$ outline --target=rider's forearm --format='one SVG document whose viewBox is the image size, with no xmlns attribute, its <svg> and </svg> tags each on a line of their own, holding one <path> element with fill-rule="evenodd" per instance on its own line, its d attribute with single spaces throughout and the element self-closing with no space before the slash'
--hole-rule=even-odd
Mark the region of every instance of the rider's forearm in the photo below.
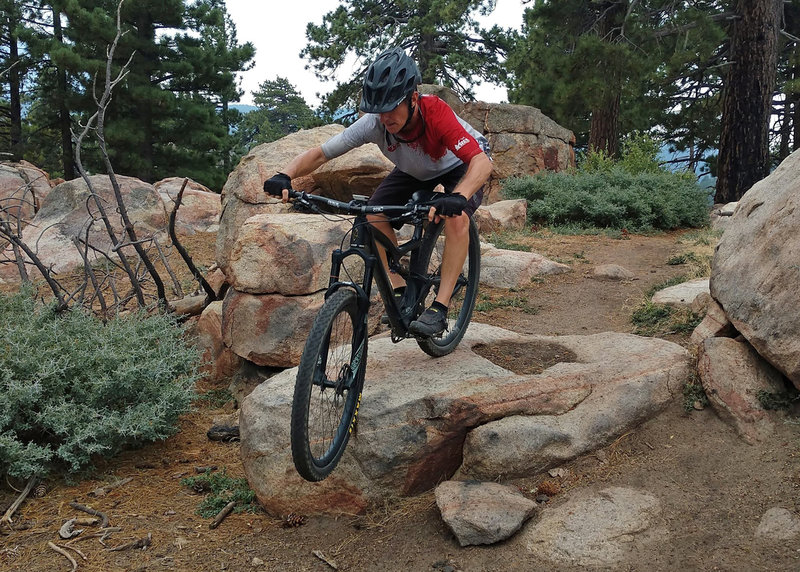
<svg viewBox="0 0 800 572">
<path fill-rule="evenodd" d="M 468 199 L 480 189 L 487 182 L 493 171 L 493 164 L 486 154 L 482 152 L 472 158 L 469 163 L 467 170 L 464 176 L 454 189 L 453 192 L 463 195 Z"/>
<path fill-rule="evenodd" d="M 309 174 L 328 161 L 323 152 L 321 147 L 314 147 L 295 157 L 281 172 L 292 178 L 300 177 Z"/>
</svg>

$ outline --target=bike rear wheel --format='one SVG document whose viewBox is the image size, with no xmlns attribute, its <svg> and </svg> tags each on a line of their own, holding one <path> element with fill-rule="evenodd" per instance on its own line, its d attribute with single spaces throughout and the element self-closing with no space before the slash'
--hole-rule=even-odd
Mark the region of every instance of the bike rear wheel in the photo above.
<svg viewBox="0 0 800 572">
<path fill-rule="evenodd" d="M 470 322 L 477 298 L 480 273 L 480 245 L 477 227 L 471 218 L 469 228 L 469 244 L 467 258 L 451 297 L 448 313 L 448 328 L 440 335 L 427 338 L 417 338 L 418 345 L 426 353 L 434 357 L 439 357 L 451 353 L 462 339 Z M 420 251 L 420 260 L 426 262 L 424 266 L 427 270 L 427 278 L 431 286 L 424 304 L 425 309 L 433 302 L 439 290 L 441 263 L 443 257 L 445 240 L 444 232 L 444 222 L 428 225 L 425 235 L 425 242 Z"/>
<path fill-rule="evenodd" d="M 319 481 L 327 477 L 337 465 L 355 425 L 365 373 L 367 354 L 367 337 L 355 292 L 342 288 L 329 297 L 316 317 L 303 351 L 296 379 L 291 418 L 291 445 L 293 461 L 299 474 L 308 481 Z"/>
</svg>

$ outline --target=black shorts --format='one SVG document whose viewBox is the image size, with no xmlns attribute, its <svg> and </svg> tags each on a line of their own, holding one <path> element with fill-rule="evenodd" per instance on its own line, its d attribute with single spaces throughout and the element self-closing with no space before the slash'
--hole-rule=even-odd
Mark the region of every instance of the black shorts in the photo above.
<svg viewBox="0 0 800 572">
<path fill-rule="evenodd" d="M 395 167 L 379 185 L 368 201 L 368 205 L 405 205 L 414 193 L 419 190 L 433 191 L 435 187 L 441 184 L 447 194 L 452 192 L 463 177 L 467 170 L 467 164 L 462 164 L 446 173 L 427 181 L 421 181 L 396 168 Z M 470 217 L 481 204 L 483 197 L 483 187 L 470 198 L 464 210 Z"/>
</svg>

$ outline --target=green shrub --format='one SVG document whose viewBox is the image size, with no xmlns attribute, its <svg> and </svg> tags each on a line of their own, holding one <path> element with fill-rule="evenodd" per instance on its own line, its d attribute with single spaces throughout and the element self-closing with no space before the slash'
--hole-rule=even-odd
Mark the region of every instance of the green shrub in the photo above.
<svg viewBox="0 0 800 572">
<path fill-rule="evenodd" d="M 196 510 L 196 514 L 205 518 L 216 516 L 229 502 L 236 502 L 233 513 L 248 512 L 258 512 L 260 508 L 257 502 L 255 494 L 250 488 L 245 478 L 233 478 L 228 476 L 224 468 L 220 473 L 213 473 L 209 470 L 202 474 L 195 477 L 188 477 L 181 480 L 182 485 L 191 488 L 199 493 L 207 493 L 205 497 Z"/>
<path fill-rule="evenodd" d="M 690 412 L 698 407 L 703 408 L 709 405 L 709 399 L 702 386 L 702 383 L 693 375 L 691 379 L 686 382 L 683 387 L 683 407 L 686 412 Z"/>
<path fill-rule="evenodd" d="M 625 229 L 630 232 L 644 232 L 706 226 L 709 221 L 709 191 L 700 187 L 692 173 L 677 173 L 662 168 L 658 161 L 659 143 L 647 134 L 635 133 L 623 141 L 621 157 L 617 160 L 600 151 L 591 151 L 580 157 L 577 169 L 559 173 L 545 171 L 532 176 L 506 179 L 503 184 L 502 193 L 505 198 L 525 198 L 528 202 L 528 219 L 531 224 L 579 231 L 583 229 Z"/>
<path fill-rule="evenodd" d="M 104 323 L 88 313 L 76 309 L 57 315 L 51 308 L 36 303 L 29 292 L 0 297 L 0 472 L 16 477 L 43 476 L 54 470 L 76 473 L 92 466 L 92 456 L 111 456 L 126 448 L 165 438 L 176 432 L 179 415 L 187 410 L 194 396 L 193 389 L 197 376 L 198 352 L 185 341 L 182 330 L 171 317 L 141 313 L 113 319 Z"/>
<path fill-rule="evenodd" d="M 549 226 L 573 225 L 584 228 L 601 228 L 626 229 L 630 232 L 643 232 L 705 226 L 709 219 L 708 194 L 686 175 L 663 172 L 647 172 L 632 174 L 617 166 L 606 171 L 565 173 L 543 172 L 533 176 L 506 179 L 503 186 L 503 196 L 507 198 L 525 198 L 528 202 L 528 219 L 531 224 Z"/>
</svg>

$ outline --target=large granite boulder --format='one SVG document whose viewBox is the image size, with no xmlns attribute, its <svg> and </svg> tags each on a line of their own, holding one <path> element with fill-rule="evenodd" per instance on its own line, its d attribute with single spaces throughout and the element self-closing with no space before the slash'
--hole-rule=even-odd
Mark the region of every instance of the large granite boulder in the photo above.
<svg viewBox="0 0 800 572">
<path fill-rule="evenodd" d="M 678 345 L 662 340 L 617 333 L 582 336 L 549 337 L 520 334 L 473 322 L 460 346 L 450 355 L 434 360 L 423 353 L 411 339 L 395 345 L 385 336 L 371 339 L 366 381 L 357 430 L 336 470 L 324 482 L 306 483 L 294 470 L 290 454 L 289 421 L 296 369 L 286 370 L 258 386 L 242 403 L 240 416 L 241 454 L 246 475 L 261 504 L 272 514 L 333 512 L 354 513 L 389 497 L 415 494 L 429 489 L 460 471 L 487 481 L 511 474 L 527 474 L 552 467 L 595 448 L 604 446 L 657 412 L 678 394 L 691 373 L 689 353 Z M 546 424 L 565 415 L 571 420 L 561 426 L 559 441 L 532 441 L 504 467 L 512 436 L 493 426 L 507 419 L 529 418 Z M 543 371 L 515 373 L 500 364 L 507 346 L 524 347 L 529 354 L 548 355 L 550 366 Z M 495 440 L 471 437 L 488 425 L 499 437 Z M 467 452 L 464 442 L 473 442 Z"/>
<path fill-rule="evenodd" d="M 726 337 L 708 337 L 699 347 L 697 368 L 702 385 L 710 403 L 720 416 L 731 424 L 745 441 L 752 443 L 765 440 L 774 435 L 774 427 L 778 416 L 777 412 L 766 410 L 761 400 L 765 396 L 780 396 L 785 394 L 786 388 L 783 376 L 761 358 L 745 340 L 738 340 Z"/>
<path fill-rule="evenodd" d="M 743 335 L 758 353 L 800 388 L 800 321 L 795 310 L 800 306 L 800 290 L 797 286 L 800 269 L 800 150 L 788 156 L 771 175 L 756 184 L 741 198 L 721 238 L 713 259 L 710 292 L 723 308 L 726 315 L 737 331 Z"/>
<path fill-rule="evenodd" d="M 50 191 L 30 225 L 25 228 L 22 235 L 23 242 L 33 249 L 40 260 L 55 273 L 60 273 L 84 266 L 84 262 L 78 249 L 73 242 L 76 237 L 89 242 L 95 250 L 113 258 L 118 256 L 113 251 L 114 246 L 103 223 L 99 220 L 98 210 L 86 182 L 82 178 L 58 184 Z M 116 176 L 130 220 L 134 223 L 139 239 L 165 231 L 167 223 L 167 214 L 160 195 L 152 185 L 132 177 Z M 116 201 L 109 177 L 104 175 L 94 175 L 89 178 L 92 188 L 102 203 L 117 237 L 123 237 L 122 221 L 116 211 Z M 17 282 L 20 278 L 14 264 L 0 264 L 0 281 Z M 90 262 L 102 259 L 102 255 L 90 249 L 88 253 Z M 123 251 L 131 256 L 135 254 L 132 246 L 123 247 Z M 5 252 L 6 258 L 13 259 L 9 252 Z"/>
<path fill-rule="evenodd" d="M 228 278 L 232 287 L 241 292 L 260 294 L 276 293 L 288 296 L 311 294 L 327 288 L 330 277 L 330 260 L 333 249 L 341 245 L 343 239 L 352 225 L 348 220 L 332 221 L 322 216 L 311 214 L 263 214 L 251 217 L 243 224 L 231 253 Z"/>
<path fill-rule="evenodd" d="M 237 355 L 261 366 L 282 367 L 292 367 L 299 363 L 305 341 L 314 319 L 324 301 L 324 293 L 290 296 L 284 296 L 280 294 L 249 294 L 230 287 L 223 301 L 221 325 L 224 345 Z"/>
<path fill-rule="evenodd" d="M 7 217 L 20 221 L 24 224 L 29 223 L 54 185 L 46 172 L 25 161 L 16 163 L 6 162 L 0 163 L 0 207 Z"/>
</svg>

